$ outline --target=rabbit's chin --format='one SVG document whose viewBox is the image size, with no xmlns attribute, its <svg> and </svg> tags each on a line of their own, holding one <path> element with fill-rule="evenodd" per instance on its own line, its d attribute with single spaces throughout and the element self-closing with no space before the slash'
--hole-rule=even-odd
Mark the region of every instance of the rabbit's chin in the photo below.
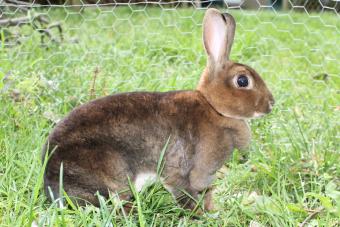
<svg viewBox="0 0 340 227">
<path fill-rule="evenodd" d="M 256 112 L 254 112 L 254 114 L 252 118 L 253 119 L 260 118 L 264 116 L 265 114 L 266 116 L 266 113 Z"/>
<path fill-rule="evenodd" d="M 258 112 L 254 112 L 253 116 L 250 117 L 246 116 L 234 115 L 222 113 L 221 114 L 226 117 L 239 120 L 247 120 L 261 118 L 266 115 L 266 113 Z"/>
</svg>

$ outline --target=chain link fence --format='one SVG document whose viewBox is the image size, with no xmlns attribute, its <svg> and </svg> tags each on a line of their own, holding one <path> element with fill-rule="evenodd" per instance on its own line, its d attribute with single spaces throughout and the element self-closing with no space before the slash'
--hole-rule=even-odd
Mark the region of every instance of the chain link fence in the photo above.
<svg viewBox="0 0 340 227">
<path fill-rule="evenodd" d="M 249 162 L 245 167 L 235 167 L 228 176 L 220 179 L 216 198 L 228 213 L 225 223 L 246 225 L 256 217 L 269 225 L 278 226 L 301 224 L 321 200 L 311 195 L 301 203 L 310 210 L 295 206 L 286 206 L 272 216 L 265 217 L 267 210 L 242 217 L 245 205 L 234 206 L 226 197 L 240 199 L 235 193 L 244 190 L 262 191 L 268 198 L 273 191 L 264 191 L 259 182 L 276 185 L 278 176 L 285 176 L 294 187 L 285 189 L 289 195 L 283 204 L 295 204 L 309 190 L 320 190 L 324 194 L 324 186 L 318 186 L 319 182 L 339 182 L 339 132 L 338 128 L 340 69 L 340 2 L 332 0 L 226 0 L 222 1 L 120 0 L 42 0 L 34 1 L 0 0 L 0 98 L 4 112 L 1 119 L 3 134 L 17 139 L 17 149 L 3 143 L 4 150 L 21 152 L 18 159 L 25 159 L 24 163 L 38 163 L 41 147 L 51 127 L 73 108 L 94 98 L 125 91 L 164 91 L 186 89 L 194 89 L 207 60 L 202 44 L 202 18 L 207 7 L 215 7 L 234 16 L 237 24 L 235 39 L 230 59 L 253 66 L 264 79 L 275 96 L 276 104 L 273 113 L 264 119 L 255 121 L 251 124 L 254 135 Z M 42 207 L 43 199 L 39 197 L 38 208 L 31 208 L 40 215 L 39 224 L 54 223 Z M 331 211 L 321 214 L 324 226 L 338 226 L 339 222 Z M 25 214 L 28 208 L 24 206 L 18 210 L 8 205 L 9 209 L 4 211 L 10 216 Z M 20 165 L 15 168 L 23 172 L 29 172 L 30 166 Z M 19 179 L 15 182 L 28 182 L 33 189 L 34 180 Z M 6 168 L 0 167 L 0 175 L 7 172 Z M 254 178 L 248 177 L 249 171 L 255 174 Z M 5 197 L 9 198 L 12 191 L 8 190 Z M 31 150 L 36 158 L 31 161 Z M 276 212 L 272 205 L 267 209 Z M 286 217 L 279 212 L 288 212 Z M 25 136 L 31 137 L 23 143 Z M 13 182 L 8 181 L 6 188 Z M 2 218 L 9 223 L 10 219 Z M 270 165 L 281 167 L 276 169 Z"/>
<path fill-rule="evenodd" d="M 339 1 L 323 0 L 274 0 L 254 0 L 198 1 L 127 1 L 113 0 L 85 1 L 77 0 L 63 1 L 41 0 L 30 2 L 11 0 L 1 0 L 0 5 L 1 47 L 12 53 L 17 53 L 11 58 L 1 58 L 12 66 L 18 64 L 23 56 L 31 56 L 36 49 L 45 46 L 44 58 L 36 61 L 41 61 L 49 65 L 47 73 L 53 72 L 57 75 L 68 69 L 77 66 L 77 70 L 83 69 L 87 72 L 92 71 L 96 68 L 108 77 L 120 75 L 122 70 L 132 78 L 144 78 L 136 75 L 150 75 L 154 66 L 163 67 L 169 63 L 169 59 L 184 66 L 185 70 L 192 71 L 184 78 L 184 82 L 191 76 L 198 76 L 194 72 L 199 64 L 204 61 L 204 53 L 199 42 L 202 13 L 206 7 L 215 6 L 236 14 L 238 21 L 238 28 L 236 40 L 236 46 L 233 54 L 240 62 L 244 61 L 254 65 L 258 62 L 267 62 L 261 67 L 264 72 L 268 71 L 275 75 L 274 67 L 264 67 L 268 63 L 273 61 L 280 52 L 288 52 L 291 58 L 299 58 L 306 63 L 310 70 L 314 68 L 323 73 L 324 64 L 336 64 L 336 53 L 326 54 L 323 47 L 336 45 L 328 42 L 328 32 L 335 36 L 339 36 Z M 150 66 L 141 68 L 134 63 L 139 62 L 138 58 L 150 57 L 153 59 L 147 59 Z M 82 52 L 81 56 L 67 55 L 63 49 L 75 49 Z M 318 45 L 308 45 L 308 37 L 314 37 L 319 41 Z M 145 56 L 134 55 L 134 49 L 143 49 Z M 168 76 L 177 69 L 165 69 L 163 76 Z M 290 42 L 283 42 L 281 34 L 294 41 Z M 299 47 L 307 45 L 304 53 L 291 45 Z M 92 60 L 85 63 L 83 57 L 92 55 Z M 270 66 L 281 67 L 282 63 L 274 62 Z M 107 65 L 115 65 L 114 69 L 106 71 Z M 62 56 L 59 62 L 53 61 L 57 56 Z M 164 37 L 160 38 L 164 29 L 167 33 Z M 321 57 L 329 59 L 327 63 L 323 62 Z M 125 57 L 129 57 L 128 63 L 123 61 Z M 313 70 L 313 74 L 318 74 L 317 70 Z M 163 78 L 154 78 L 154 82 Z M 57 48 L 52 52 L 49 48 Z M 249 20 L 251 23 L 242 23 Z"/>
</svg>

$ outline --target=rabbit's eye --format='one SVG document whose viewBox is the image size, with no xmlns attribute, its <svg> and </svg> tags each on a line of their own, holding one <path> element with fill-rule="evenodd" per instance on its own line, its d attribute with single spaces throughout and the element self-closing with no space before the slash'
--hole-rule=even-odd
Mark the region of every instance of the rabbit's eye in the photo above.
<svg viewBox="0 0 340 227">
<path fill-rule="evenodd" d="M 248 77 L 244 75 L 240 75 L 239 77 L 238 75 L 237 81 L 237 85 L 240 87 L 248 87 L 249 83 Z"/>
</svg>

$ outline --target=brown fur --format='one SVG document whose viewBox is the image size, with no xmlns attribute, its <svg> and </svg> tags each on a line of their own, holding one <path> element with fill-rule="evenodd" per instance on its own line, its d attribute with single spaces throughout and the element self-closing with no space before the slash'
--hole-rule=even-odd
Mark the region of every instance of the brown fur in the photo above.
<svg viewBox="0 0 340 227">
<path fill-rule="evenodd" d="M 47 154 L 51 155 L 46 167 L 44 181 L 46 193 L 50 196 L 49 187 L 55 199 L 59 197 L 59 184 L 60 166 L 63 165 L 63 187 L 69 196 L 80 198 L 98 206 L 98 200 L 94 193 L 98 192 L 107 198 L 110 192 L 120 192 L 129 188 L 127 177 L 133 182 L 139 173 L 155 172 L 163 148 L 170 137 L 165 156 L 165 167 L 162 173 L 163 183 L 183 207 L 192 209 L 196 206 L 195 202 L 184 196 L 183 191 L 190 193 L 192 197 L 197 198 L 199 194 L 208 189 L 205 199 L 205 209 L 212 209 L 213 205 L 211 198 L 212 191 L 209 187 L 217 170 L 221 167 L 234 148 L 243 149 L 247 147 L 250 141 L 250 133 L 248 125 L 245 119 L 252 117 L 255 112 L 268 113 L 273 100 L 272 96 L 259 76 L 254 70 L 247 66 L 231 62 L 228 58 L 234 31 L 227 32 L 225 51 L 220 54 L 227 57 L 220 63 L 212 58 L 210 47 L 210 40 L 205 40 L 205 46 L 210 59 L 196 91 L 179 91 L 160 93 L 137 92 L 112 95 L 95 100 L 76 108 L 63 120 L 58 124 L 49 136 L 43 152 L 43 158 Z M 236 88 L 233 82 L 234 75 L 241 73 L 253 78 L 255 85 L 253 89 L 248 90 Z M 206 14 L 204 27 L 220 19 L 221 15 L 217 10 L 209 9 Z M 231 16 L 225 15 L 223 19 L 228 27 L 232 26 Z M 120 196 L 127 200 L 130 196 L 129 192 L 124 192 Z M 215 34 L 205 34 L 206 38 Z"/>
</svg>

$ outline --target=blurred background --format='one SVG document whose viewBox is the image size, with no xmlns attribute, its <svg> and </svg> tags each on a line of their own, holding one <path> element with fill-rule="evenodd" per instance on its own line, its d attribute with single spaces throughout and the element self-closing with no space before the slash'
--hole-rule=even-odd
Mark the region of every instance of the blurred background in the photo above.
<svg viewBox="0 0 340 227">
<path fill-rule="evenodd" d="M 137 221 L 145 219 L 146 226 L 211 226 L 211 222 L 220 226 L 340 226 L 340 162 L 339 147 L 340 129 L 339 125 L 340 113 L 340 2 L 332 0 L 229 0 L 222 1 L 92 0 L 38 0 L 34 1 L 0 0 L 0 226 L 30 226 L 34 222 L 40 226 L 144 226 Z M 202 43 L 202 20 L 207 7 L 215 7 L 234 16 L 237 24 L 234 44 L 231 53 L 231 60 L 252 66 L 261 75 L 274 95 L 276 103 L 272 113 L 264 118 L 250 121 L 253 137 L 249 152 L 245 156 L 236 151 L 220 172 L 214 183 L 217 189 L 214 198 L 221 209 L 215 214 L 204 215 L 197 220 L 178 208 L 166 190 L 159 188 L 152 190 L 154 197 L 144 191 L 141 195 L 141 212 L 122 217 L 115 214 L 117 207 L 66 209 L 60 210 L 53 204 L 46 203 L 46 198 L 41 191 L 42 174 L 41 149 L 50 130 L 72 109 L 95 98 L 120 92 L 139 91 L 161 91 L 194 89 L 206 64 L 206 57 Z"/>
<path fill-rule="evenodd" d="M 149 3 L 166 4 L 174 6 L 181 5 L 187 6 L 193 4 L 197 7 L 205 7 L 213 5 L 230 7 L 246 9 L 257 9 L 261 7 L 266 7 L 285 10 L 293 8 L 302 10 L 305 9 L 309 11 L 334 10 L 339 13 L 339 1 L 335 0 L 212 0 L 214 1 L 207 0 L 199 1 L 201 0 L 192 1 L 184 0 L 186 1 L 174 0 L 175 1 L 167 0 L 145 0 L 147 1 L 139 0 L 74 0 L 33 0 L 35 1 L 24 0 L 24 2 L 37 3 L 37 4 L 50 5 L 56 4 L 57 5 L 72 5 L 95 4 L 115 4 L 130 3 L 128 4 L 142 3 L 146 4 Z"/>
</svg>

